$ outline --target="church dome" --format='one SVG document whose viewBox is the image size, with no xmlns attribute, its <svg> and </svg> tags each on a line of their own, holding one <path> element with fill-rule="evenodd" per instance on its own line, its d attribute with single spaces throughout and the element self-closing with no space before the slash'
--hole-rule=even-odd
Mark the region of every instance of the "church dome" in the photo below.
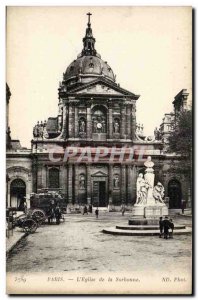
<svg viewBox="0 0 198 300">
<path fill-rule="evenodd" d="M 90 56 L 82 56 L 73 61 L 68 67 L 64 76 L 65 81 L 72 78 L 80 76 L 85 77 L 95 77 L 102 76 L 106 77 L 111 80 L 115 81 L 115 77 L 113 72 L 110 66 L 98 56 L 94 56 L 88 55 Z"/>
<path fill-rule="evenodd" d="M 95 49 L 95 38 L 93 37 L 91 25 L 90 20 L 90 14 L 88 14 L 89 17 L 85 36 L 83 39 L 83 48 L 82 52 L 78 55 L 77 59 L 72 62 L 67 68 L 64 74 L 64 80 L 67 86 L 68 85 L 79 82 L 86 83 L 98 77 L 105 77 L 110 80 L 115 82 L 115 76 L 111 68 L 107 63 L 107 62 L 102 60 L 100 56 Z"/>
</svg>

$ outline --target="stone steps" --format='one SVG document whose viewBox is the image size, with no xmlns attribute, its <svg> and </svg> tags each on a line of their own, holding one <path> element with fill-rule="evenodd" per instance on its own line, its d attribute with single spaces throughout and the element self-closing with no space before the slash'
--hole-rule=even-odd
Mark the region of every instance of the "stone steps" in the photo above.
<svg viewBox="0 0 198 300">
<path fill-rule="evenodd" d="M 142 230 L 133 230 L 129 229 L 129 230 L 114 228 L 116 227 L 111 227 L 109 228 L 103 229 L 102 232 L 106 234 L 118 235 L 127 236 L 159 236 L 159 227 L 158 230 L 154 229 Z M 174 230 L 173 236 L 174 235 L 178 235 L 191 234 L 192 232 L 191 228 L 187 227 L 183 229 L 178 229 Z"/>
<path fill-rule="evenodd" d="M 128 225 L 122 226 L 118 225 L 117 227 L 116 225 L 116 229 L 127 230 L 158 230 L 159 232 L 159 225 Z M 181 229 L 185 229 L 185 225 L 175 225 L 175 226 L 174 230 Z"/>
</svg>

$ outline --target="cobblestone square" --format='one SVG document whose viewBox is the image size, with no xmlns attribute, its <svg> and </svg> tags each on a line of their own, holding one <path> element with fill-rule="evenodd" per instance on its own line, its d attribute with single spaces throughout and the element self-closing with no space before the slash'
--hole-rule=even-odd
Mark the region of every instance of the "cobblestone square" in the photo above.
<svg viewBox="0 0 198 300">
<path fill-rule="evenodd" d="M 65 272 L 69 271 L 78 272 L 125 272 L 140 271 L 148 272 L 153 270 L 158 271 L 175 272 L 177 269 L 179 273 L 191 271 L 191 235 L 176 236 L 172 239 L 167 240 L 161 239 L 155 236 L 145 237 L 119 236 L 107 235 L 101 232 L 104 227 L 127 224 L 130 214 L 126 213 L 124 217 L 119 213 L 114 213 L 100 212 L 99 219 L 96 219 L 94 214 L 90 215 L 66 215 L 66 221 L 58 225 L 45 225 L 41 227 L 33 234 L 28 236 L 21 241 L 10 254 L 7 261 L 7 272 Z M 191 217 L 176 216 L 174 219 L 175 224 L 184 224 L 191 227 Z"/>
</svg>

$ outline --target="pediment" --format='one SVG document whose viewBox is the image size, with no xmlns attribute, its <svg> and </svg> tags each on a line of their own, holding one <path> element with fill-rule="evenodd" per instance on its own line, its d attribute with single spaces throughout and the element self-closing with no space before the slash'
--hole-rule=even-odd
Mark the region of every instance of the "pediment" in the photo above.
<svg viewBox="0 0 198 300">
<path fill-rule="evenodd" d="M 106 175 L 105 173 L 101 171 L 98 171 L 96 172 L 90 176 L 94 177 L 107 177 L 107 173 Z"/>
<path fill-rule="evenodd" d="M 136 100 L 139 98 L 139 95 L 136 95 L 122 88 L 118 85 L 115 83 L 103 78 L 100 78 L 86 84 L 83 84 L 70 90 L 68 94 L 77 94 L 82 95 L 86 94 L 101 95 L 123 96 L 129 96 Z"/>
<path fill-rule="evenodd" d="M 81 93 L 92 94 L 103 94 L 116 95 L 121 96 L 125 95 L 121 93 L 115 90 L 115 89 L 104 84 L 98 83 L 95 84 L 90 86 L 88 86 L 85 88 L 77 92 L 77 94 L 83 94 Z"/>
</svg>

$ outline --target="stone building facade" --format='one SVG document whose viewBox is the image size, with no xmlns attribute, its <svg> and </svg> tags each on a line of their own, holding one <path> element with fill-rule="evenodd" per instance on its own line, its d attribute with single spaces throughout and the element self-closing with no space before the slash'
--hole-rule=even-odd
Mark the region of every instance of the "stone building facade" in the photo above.
<svg viewBox="0 0 198 300">
<path fill-rule="evenodd" d="M 167 154 L 164 150 L 163 140 L 136 134 L 136 102 L 140 96 L 121 88 L 116 82 L 116 77 L 112 69 L 106 61 L 102 60 L 95 48 L 95 39 L 93 35 L 89 16 L 85 37 L 83 39 L 83 49 L 76 59 L 67 67 L 59 87 L 58 94 L 59 99 L 58 108 L 58 114 L 56 118 L 50 118 L 46 121 L 37 123 L 33 129 L 33 138 L 31 142 L 31 150 L 22 149 L 14 152 L 8 149 L 7 158 L 7 170 L 10 180 L 8 187 L 9 198 L 14 197 L 10 184 L 17 177 L 25 183 L 25 193 L 28 200 L 30 192 L 39 192 L 45 190 L 58 190 L 62 192 L 68 205 L 74 207 L 86 204 L 105 208 L 120 209 L 121 204 L 130 207 L 136 202 L 136 181 L 139 172 L 144 172 L 144 162 L 149 154 L 155 164 L 156 180 L 165 185 L 166 195 L 172 194 L 172 208 L 179 208 L 181 204 L 181 197 L 188 198 L 187 189 L 182 183 L 186 180 L 180 175 L 171 174 L 168 170 L 172 166 L 172 161 L 179 158 Z M 170 181 L 180 182 L 171 189 Z M 179 195 L 175 202 L 175 193 Z"/>
</svg>

